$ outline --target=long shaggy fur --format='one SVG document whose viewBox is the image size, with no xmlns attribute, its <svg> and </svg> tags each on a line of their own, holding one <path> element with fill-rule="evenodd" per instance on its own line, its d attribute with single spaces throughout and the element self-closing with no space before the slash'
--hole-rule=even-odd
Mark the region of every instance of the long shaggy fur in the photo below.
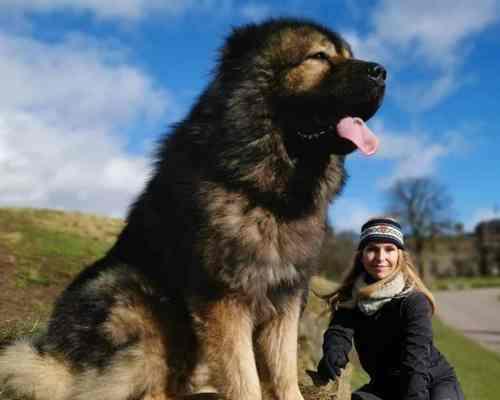
<svg viewBox="0 0 500 400">
<path fill-rule="evenodd" d="M 297 329 L 303 301 L 324 237 L 328 203 L 340 192 L 345 179 L 344 156 L 355 149 L 353 144 L 337 135 L 335 127 L 339 119 L 347 115 L 369 119 L 380 105 L 384 87 L 370 76 L 374 64 L 353 59 L 349 45 L 337 34 L 309 21 L 282 19 L 236 29 L 224 44 L 214 77 L 184 120 L 174 126 L 159 148 L 154 173 L 129 212 L 125 227 L 108 255 L 87 268 L 68 286 L 56 303 L 46 334 L 32 343 L 22 341 L 0 351 L 0 385 L 8 390 L 40 400 L 132 400 L 167 400 L 202 392 L 215 392 L 229 400 L 259 400 L 262 396 L 273 399 L 302 400 L 297 383 Z"/>
</svg>

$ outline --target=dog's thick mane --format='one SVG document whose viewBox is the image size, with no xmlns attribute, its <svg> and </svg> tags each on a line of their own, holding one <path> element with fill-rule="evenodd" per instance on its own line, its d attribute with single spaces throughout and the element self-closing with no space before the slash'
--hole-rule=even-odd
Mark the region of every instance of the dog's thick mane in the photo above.
<svg viewBox="0 0 500 400">
<path fill-rule="evenodd" d="M 260 25 L 249 25 L 235 30 L 223 49 L 212 81 L 201 95 L 185 120 L 174 127 L 169 137 L 164 141 L 157 154 L 157 176 L 163 170 L 171 170 L 179 149 L 189 153 L 184 160 L 189 168 L 196 168 L 203 179 L 220 183 L 231 190 L 242 191 L 257 204 L 270 208 L 279 214 L 296 217 L 302 213 L 315 212 L 311 208 L 322 208 L 343 187 L 346 174 L 343 165 L 343 157 L 332 157 L 326 145 L 315 143 L 305 143 L 295 135 L 287 134 L 283 125 L 277 122 L 276 111 L 271 92 L 280 79 L 280 66 L 270 65 L 268 60 L 260 56 L 263 47 L 268 46 L 285 26 L 289 29 L 307 26 L 321 32 L 335 42 L 342 40 L 313 22 L 295 19 L 279 19 Z M 207 153 L 207 147 L 214 149 Z M 305 153 L 303 146 L 309 147 Z M 218 125 L 213 121 L 221 121 Z"/>
<path fill-rule="evenodd" d="M 228 189 L 242 193 L 257 205 L 270 209 L 284 218 L 296 218 L 325 207 L 334 195 L 338 194 L 345 182 L 345 175 L 343 156 L 332 157 L 325 149 L 325 145 L 306 143 L 286 143 L 296 141 L 297 137 L 287 137 L 282 126 L 277 125 L 268 111 L 265 82 L 261 87 L 241 88 L 234 89 L 239 93 L 223 92 L 224 102 L 216 107 L 211 104 L 209 109 L 204 109 L 204 97 L 214 97 L 221 86 L 217 80 L 222 78 L 216 79 L 203 95 L 190 116 L 185 122 L 178 125 L 164 142 L 157 156 L 158 161 L 155 175 L 164 179 L 163 171 L 173 172 L 172 167 L 182 162 L 202 179 L 221 185 Z M 294 147 L 309 146 L 308 153 L 298 157 L 293 153 Z M 224 120 L 223 126 L 214 126 L 213 121 Z M 183 159 L 179 159 L 179 147 L 185 152 Z M 208 147 L 213 150 L 206 153 Z"/>
<path fill-rule="evenodd" d="M 128 262 L 148 259 L 154 274 L 161 274 L 166 282 L 176 282 L 175 290 L 203 292 L 204 286 L 219 285 L 252 293 L 268 291 L 271 287 L 296 286 L 298 281 L 306 281 L 311 272 L 323 238 L 328 203 L 343 187 L 345 176 L 342 156 L 333 156 L 310 143 L 309 155 L 295 156 L 292 149 L 305 143 L 287 143 L 287 134 L 271 114 L 268 96 L 275 72 L 253 60 L 250 72 L 246 64 L 226 75 L 216 74 L 185 120 L 176 126 L 160 147 L 154 173 L 145 190 L 130 210 L 126 227 L 112 253 Z M 265 24 L 257 34 L 254 26 L 238 31 L 233 42 L 224 49 L 220 64 L 237 62 L 256 55 L 252 47 L 245 53 L 232 54 L 247 37 L 259 43 L 270 35 Z M 176 257 L 192 260 L 182 271 L 172 270 L 169 263 Z M 197 248 L 182 248 L 180 243 L 203 243 Z M 178 232 L 182 239 L 164 234 L 166 225 L 169 232 Z"/>
</svg>

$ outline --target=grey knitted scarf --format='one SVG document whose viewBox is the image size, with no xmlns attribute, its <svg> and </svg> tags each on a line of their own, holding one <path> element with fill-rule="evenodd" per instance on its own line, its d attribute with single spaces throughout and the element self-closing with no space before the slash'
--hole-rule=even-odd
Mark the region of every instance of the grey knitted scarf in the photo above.
<svg viewBox="0 0 500 400">
<path fill-rule="evenodd" d="M 413 290 L 413 285 L 406 283 L 402 273 L 397 274 L 395 277 L 376 290 L 367 297 L 362 298 L 359 294 L 359 291 L 363 288 L 371 284 L 367 282 L 367 274 L 363 273 L 356 280 L 353 287 L 351 300 L 350 299 L 339 304 L 339 308 L 350 308 L 352 309 L 357 306 L 360 311 L 367 315 L 371 315 L 378 311 L 382 306 L 394 298 L 403 297 Z"/>
</svg>

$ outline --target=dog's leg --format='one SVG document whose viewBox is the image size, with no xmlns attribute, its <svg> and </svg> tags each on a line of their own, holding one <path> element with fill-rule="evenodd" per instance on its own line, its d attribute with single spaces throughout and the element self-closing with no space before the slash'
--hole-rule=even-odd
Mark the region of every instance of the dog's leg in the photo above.
<svg viewBox="0 0 500 400">
<path fill-rule="evenodd" d="M 270 399 L 277 400 L 303 400 L 298 384 L 297 358 L 298 336 L 298 327 L 301 305 L 301 299 L 300 295 L 290 299 L 283 312 L 283 310 L 271 320 L 261 327 L 257 334 L 255 343 L 258 363 L 262 381 L 266 394 Z"/>
<path fill-rule="evenodd" d="M 211 380 L 218 393 L 228 400 L 261 400 L 261 390 L 255 360 L 252 341 L 253 323 L 248 307 L 237 300 L 227 298 L 205 306 L 200 313 L 195 313 L 198 324 L 198 332 L 203 355 L 209 363 Z"/>
</svg>

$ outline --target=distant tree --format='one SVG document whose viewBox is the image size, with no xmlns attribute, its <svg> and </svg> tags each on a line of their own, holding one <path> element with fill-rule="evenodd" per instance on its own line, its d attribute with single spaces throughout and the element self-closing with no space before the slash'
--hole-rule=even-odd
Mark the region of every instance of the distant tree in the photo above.
<svg viewBox="0 0 500 400">
<path fill-rule="evenodd" d="M 339 280 L 352 265 L 357 246 L 357 240 L 359 235 L 352 231 L 340 231 L 335 235 L 333 243 L 332 254 L 333 256 L 331 262 L 330 268 L 336 275 Z"/>
<path fill-rule="evenodd" d="M 329 225 L 327 225 L 327 231 L 320 255 L 319 264 L 319 272 L 330 279 L 338 281 L 347 269 L 351 266 L 353 259 L 353 255 L 356 249 L 357 235 L 356 233 L 349 231 L 342 231 L 335 233 L 333 228 Z"/>
<path fill-rule="evenodd" d="M 439 235 L 453 228 L 452 217 L 451 198 L 443 185 L 429 177 L 421 177 L 419 178 L 407 178 L 396 181 L 388 190 L 388 213 L 398 218 L 403 228 L 404 232 L 410 236 L 414 242 L 417 267 L 422 278 L 428 281 L 427 271 L 424 265 L 424 261 L 422 256 L 425 246 Z"/>
<path fill-rule="evenodd" d="M 459 236 L 464 235 L 465 231 L 464 223 L 458 222 L 454 224 L 452 229 L 454 234 Z"/>
</svg>

